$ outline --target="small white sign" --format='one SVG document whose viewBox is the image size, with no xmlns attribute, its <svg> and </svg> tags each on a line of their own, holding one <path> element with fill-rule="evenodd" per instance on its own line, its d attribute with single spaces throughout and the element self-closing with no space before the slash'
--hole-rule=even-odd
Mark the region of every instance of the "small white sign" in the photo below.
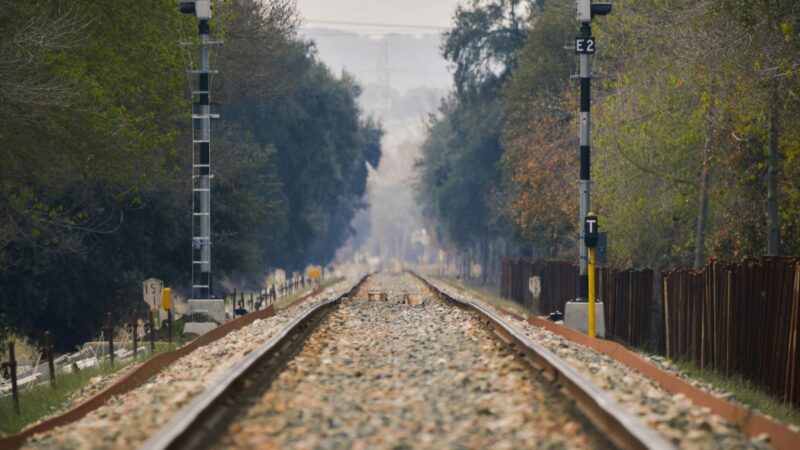
<svg viewBox="0 0 800 450">
<path fill-rule="evenodd" d="M 538 298 L 541 294 L 541 280 L 539 276 L 534 276 L 529 279 L 529 289 L 534 298 Z"/>
<path fill-rule="evenodd" d="M 144 301 L 152 308 L 160 309 L 161 301 L 163 286 L 163 281 L 155 278 L 151 278 L 143 282 L 143 293 Z"/>
</svg>

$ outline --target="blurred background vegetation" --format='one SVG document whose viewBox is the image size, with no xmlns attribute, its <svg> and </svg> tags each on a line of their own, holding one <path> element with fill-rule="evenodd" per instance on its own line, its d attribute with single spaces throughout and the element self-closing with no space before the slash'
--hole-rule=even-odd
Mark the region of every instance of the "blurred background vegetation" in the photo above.
<svg viewBox="0 0 800 450">
<path fill-rule="evenodd" d="M 747 255 L 800 255 L 800 12 L 800 3 L 792 0 L 614 0 L 612 14 L 592 22 L 599 49 L 594 57 L 592 178 L 595 182 L 592 208 L 609 234 L 610 264 L 620 266 L 643 266 L 659 269 L 676 266 L 702 267 L 709 258 L 732 260 Z M 578 186 L 578 83 L 568 76 L 577 73 L 578 58 L 569 49 L 579 31 L 572 0 L 471 0 L 456 11 L 453 28 L 445 34 L 441 53 L 454 65 L 454 90 L 429 120 L 427 137 L 417 164 L 417 195 L 438 244 L 461 258 L 483 265 L 483 278 L 497 276 L 497 262 L 504 256 L 577 260 Z"/>
<path fill-rule="evenodd" d="M 40 341 L 43 330 L 53 330 L 57 346 L 64 351 L 91 338 L 101 328 L 106 312 L 111 311 L 120 319 L 143 305 L 141 282 L 156 275 L 178 291 L 187 291 L 191 267 L 191 167 L 190 76 L 187 72 L 195 54 L 177 43 L 197 39 L 196 19 L 178 12 L 177 2 L 169 0 L 72 0 L 68 1 L 0 0 L 0 146 L 3 163 L 0 167 L 0 343 L 11 331 Z M 350 221 L 363 206 L 368 164 L 376 168 L 381 158 L 381 124 L 363 115 L 357 103 L 361 89 L 348 74 L 335 75 L 317 58 L 314 45 L 297 37 L 298 12 L 292 0 L 230 0 L 219 3 L 211 28 L 225 44 L 216 54 L 212 100 L 222 104 L 222 120 L 213 130 L 214 190 L 213 194 L 214 270 L 216 281 L 231 276 L 239 282 L 260 281 L 270 268 L 301 270 L 308 264 L 326 264 L 351 233 Z"/>
</svg>

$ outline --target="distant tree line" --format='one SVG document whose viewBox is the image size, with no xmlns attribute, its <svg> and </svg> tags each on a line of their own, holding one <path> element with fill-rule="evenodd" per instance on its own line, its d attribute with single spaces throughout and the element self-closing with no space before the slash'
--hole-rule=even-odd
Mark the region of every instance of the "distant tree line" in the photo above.
<svg viewBox="0 0 800 450">
<path fill-rule="evenodd" d="M 753 254 L 800 255 L 800 20 L 800 3 L 790 0 L 749 1 L 745 0 L 637 1 L 615 0 L 613 13 L 592 23 L 600 49 L 593 62 L 597 79 L 593 95 L 593 207 L 608 234 L 612 263 L 622 265 L 701 267 L 708 258 L 731 259 Z M 464 255 L 486 255 L 480 248 L 509 245 L 506 254 L 575 260 L 578 216 L 578 85 L 568 77 L 577 71 L 577 56 L 563 48 L 572 44 L 578 30 L 573 1 L 474 0 L 456 10 L 454 27 L 446 34 L 441 53 L 455 65 L 453 92 L 430 122 L 418 169 L 417 195 L 442 246 Z"/>
<path fill-rule="evenodd" d="M 38 339 L 43 329 L 53 330 L 61 347 L 67 349 L 96 335 L 108 310 L 121 315 L 143 307 L 141 281 L 155 275 L 177 289 L 186 289 L 191 271 L 191 141 L 189 65 L 195 52 L 180 48 L 178 42 L 197 38 L 196 19 L 179 13 L 173 0 L 82 0 L 43 2 L 31 0 L 0 0 L 0 145 L 3 163 L 0 167 L 0 341 L 11 332 Z M 222 121 L 213 128 L 212 158 L 214 178 L 212 196 L 213 270 L 217 280 L 230 275 L 242 280 L 261 280 L 270 268 L 301 269 L 307 264 L 326 264 L 351 233 L 350 221 L 363 205 L 368 165 L 380 164 L 382 126 L 362 115 L 358 105 L 359 87 L 349 75 L 334 76 L 316 55 L 314 45 L 296 37 L 297 11 L 292 0 L 234 0 L 221 3 L 211 27 L 225 43 L 217 54 L 212 100 L 222 103 Z"/>
</svg>

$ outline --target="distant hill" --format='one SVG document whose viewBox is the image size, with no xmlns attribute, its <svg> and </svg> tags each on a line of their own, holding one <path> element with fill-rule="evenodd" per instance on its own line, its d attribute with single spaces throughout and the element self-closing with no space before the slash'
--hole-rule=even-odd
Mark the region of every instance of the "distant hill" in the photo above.
<svg viewBox="0 0 800 450">
<path fill-rule="evenodd" d="M 451 77 L 448 72 L 447 63 L 440 55 L 441 36 L 430 34 L 418 36 L 403 34 L 390 34 L 380 37 L 366 36 L 344 31 L 320 28 L 302 28 L 300 34 L 316 42 L 320 57 L 336 73 L 344 69 L 354 75 L 365 85 L 389 85 L 402 96 L 412 89 L 422 86 L 439 90 L 445 90 L 451 85 Z"/>
</svg>

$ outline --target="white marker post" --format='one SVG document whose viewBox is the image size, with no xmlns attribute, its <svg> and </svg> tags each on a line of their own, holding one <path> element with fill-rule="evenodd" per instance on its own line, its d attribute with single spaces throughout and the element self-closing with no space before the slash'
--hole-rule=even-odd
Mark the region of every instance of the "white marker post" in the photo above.
<svg viewBox="0 0 800 450">
<path fill-rule="evenodd" d="M 533 276 L 529 278 L 529 290 L 531 293 L 533 298 L 532 307 L 533 314 L 537 316 L 541 314 L 540 307 L 541 285 L 541 278 L 538 276 Z"/>
<path fill-rule="evenodd" d="M 143 294 L 144 300 L 149 306 L 151 310 L 158 310 L 162 301 L 163 281 L 156 278 L 149 278 L 143 282 Z"/>
</svg>

